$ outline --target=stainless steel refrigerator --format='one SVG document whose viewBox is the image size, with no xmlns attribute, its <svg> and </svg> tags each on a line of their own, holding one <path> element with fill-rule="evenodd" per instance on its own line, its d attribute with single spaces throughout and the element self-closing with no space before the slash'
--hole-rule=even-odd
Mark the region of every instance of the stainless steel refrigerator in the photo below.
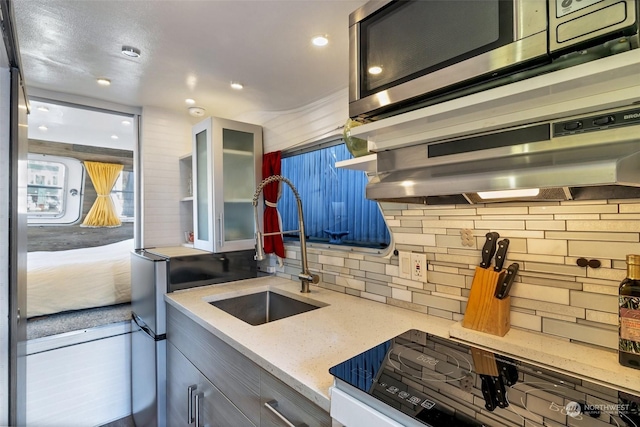
<svg viewBox="0 0 640 427">
<path fill-rule="evenodd" d="M 139 427 L 166 427 L 166 311 L 164 297 L 166 293 L 189 288 L 257 277 L 258 272 L 253 250 L 230 252 L 222 254 L 206 253 L 195 250 L 186 250 L 176 251 L 169 248 L 133 250 L 131 256 L 131 267 L 132 331 L 131 336 L 132 412 L 135 425 Z M 172 254 L 190 252 L 190 255 L 174 255 Z"/>
</svg>

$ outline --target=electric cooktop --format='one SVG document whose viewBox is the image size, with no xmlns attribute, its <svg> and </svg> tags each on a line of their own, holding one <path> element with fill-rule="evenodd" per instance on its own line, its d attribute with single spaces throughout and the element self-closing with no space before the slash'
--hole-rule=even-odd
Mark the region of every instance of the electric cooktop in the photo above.
<svg viewBox="0 0 640 427">
<path fill-rule="evenodd" d="M 336 386 L 355 397 L 369 395 L 388 412 L 389 406 L 426 425 L 434 427 L 473 426 L 571 426 L 602 427 L 611 426 L 640 427 L 640 397 L 527 362 L 466 345 L 455 341 L 434 336 L 418 330 L 410 330 L 333 367 L 329 371 L 336 379 Z"/>
</svg>

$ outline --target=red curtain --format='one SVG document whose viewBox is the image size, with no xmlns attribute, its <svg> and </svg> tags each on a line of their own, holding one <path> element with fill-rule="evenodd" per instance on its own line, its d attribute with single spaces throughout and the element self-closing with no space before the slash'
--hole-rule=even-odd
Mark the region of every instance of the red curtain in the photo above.
<svg viewBox="0 0 640 427">
<path fill-rule="evenodd" d="M 263 192 L 265 202 L 264 221 L 264 233 L 277 232 L 281 231 L 279 214 L 277 208 L 277 202 L 280 196 L 280 182 L 275 182 L 269 184 L 264 187 Z M 272 175 L 280 175 L 281 171 L 281 151 L 266 153 L 263 157 L 262 172 L 262 178 L 264 179 Z M 274 253 L 281 258 L 285 258 L 285 253 L 282 235 L 264 236 L 264 253 Z"/>
</svg>

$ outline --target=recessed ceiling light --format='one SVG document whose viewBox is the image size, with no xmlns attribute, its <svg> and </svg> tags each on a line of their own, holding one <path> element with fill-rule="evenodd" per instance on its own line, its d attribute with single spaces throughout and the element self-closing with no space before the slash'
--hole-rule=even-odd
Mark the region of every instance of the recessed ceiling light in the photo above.
<svg viewBox="0 0 640 427">
<path fill-rule="evenodd" d="M 326 35 L 320 35 L 312 38 L 312 43 L 316 46 L 322 47 L 327 45 L 329 41 Z"/>
<path fill-rule="evenodd" d="M 98 78 L 97 81 L 98 84 L 102 86 L 108 86 L 112 83 L 111 82 L 109 79 L 105 78 Z"/>
<path fill-rule="evenodd" d="M 382 67 L 380 66 L 371 66 L 368 70 L 369 73 L 373 75 L 377 75 L 381 73 L 382 73 Z"/>
<path fill-rule="evenodd" d="M 141 53 L 142 52 L 138 49 L 134 47 L 128 46 L 122 46 L 122 51 L 121 49 L 122 54 L 123 54 L 129 57 L 136 58 L 140 57 Z"/>
<path fill-rule="evenodd" d="M 123 120 L 121 123 L 126 126 L 131 125 L 131 121 L 127 120 Z"/>
<path fill-rule="evenodd" d="M 243 89 L 243 85 L 241 83 L 237 82 L 231 82 L 231 87 L 234 89 L 239 90 Z"/>
<path fill-rule="evenodd" d="M 195 105 L 196 101 L 194 99 L 188 98 L 184 100 L 187 105 Z"/>
<path fill-rule="evenodd" d="M 37 128 L 42 131 L 47 131 L 48 129 L 48 127 L 44 125 L 42 125 Z"/>
<path fill-rule="evenodd" d="M 111 134 L 111 139 L 115 140 L 119 139 L 118 135 L 114 135 L 116 134 L 112 135 Z"/>
<path fill-rule="evenodd" d="M 49 110 L 49 108 L 45 106 L 38 106 L 37 109 L 42 112 L 48 112 Z"/>
</svg>

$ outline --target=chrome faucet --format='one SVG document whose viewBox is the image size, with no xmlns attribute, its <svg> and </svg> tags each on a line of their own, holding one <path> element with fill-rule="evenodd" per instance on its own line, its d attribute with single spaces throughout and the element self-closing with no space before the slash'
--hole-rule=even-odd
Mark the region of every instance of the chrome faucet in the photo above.
<svg viewBox="0 0 640 427">
<path fill-rule="evenodd" d="M 319 281 L 319 276 L 311 273 L 308 267 L 306 242 L 302 204 L 300 197 L 295 187 L 290 180 L 280 175 L 273 175 L 263 180 L 258 186 L 253 197 L 253 202 L 256 225 L 256 254 L 255 259 L 259 261 L 263 260 L 265 256 L 262 241 L 263 236 L 280 235 L 287 233 L 298 232 L 300 241 L 301 252 L 302 272 L 297 276 L 301 281 L 301 292 L 306 293 L 310 292 L 309 287 L 310 283 L 317 284 Z M 263 234 L 260 230 L 260 226 L 258 208 L 258 199 L 260 194 L 265 186 L 275 182 L 284 182 L 291 188 L 297 203 L 299 229 L 297 230 L 275 232 Z"/>
</svg>

